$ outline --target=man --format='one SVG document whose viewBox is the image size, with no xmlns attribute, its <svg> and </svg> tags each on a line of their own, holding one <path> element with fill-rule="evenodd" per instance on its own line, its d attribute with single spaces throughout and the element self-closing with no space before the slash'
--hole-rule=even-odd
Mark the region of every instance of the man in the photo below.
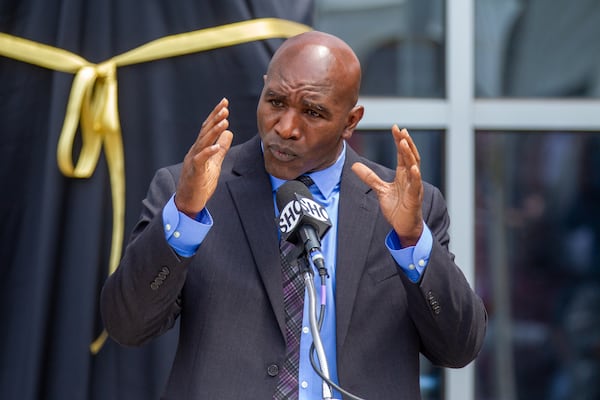
<svg viewBox="0 0 600 400">
<path fill-rule="evenodd" d="M 165 393 L 164 399 L 322 399 L 320 381 L 311 369 L 307 352 L 313 339 L 306 327 L 306 303 L 299 348 L 299 372 L 292 373 L 294 391 L 287 397 L 281 394 L 281 385 L 289 371 L 285 362 L 287 333 L 278 234 L 275 222 L 274 194 L 282 183 L 308 173 L 315 183 L 309 190 L 327 208 L 334 227 L 323 237 L 322 247 L 329 273 L 326 311 L 322 334 L 331 376 L 341 387 L 365 399 L 419 399 L 419 352 L 441 367 L 463 367 L 475 358 L 481 346 L 486 328 L 486 312 L 479 297 L 472 291 L 448 249 L 448 214 L 440 191 L 421 180 L 419 154 L 407 131 L 394 126 L 392 132 L 399 158 L 395 172 L 360 157 L 346 144 L 363 115 L 363 107 L 357 104 L 361 72 L 358 59 L 348 45 L 334 36 L 312 31 L 287 40 L 276 52 L 269 65 L 257 110 L 259 136 L 231 149 L 232 133 L 228 129 L 228 101 L 224 98 L 208 116 L 182 164 L 159 170 L 150 186 L 141 215 L 118 270 L 106 282 L 100 302 L 107 331 L 118 343 L 137 346 L 167 331 L 181 317 L 179 345 Z"/>
</svg>

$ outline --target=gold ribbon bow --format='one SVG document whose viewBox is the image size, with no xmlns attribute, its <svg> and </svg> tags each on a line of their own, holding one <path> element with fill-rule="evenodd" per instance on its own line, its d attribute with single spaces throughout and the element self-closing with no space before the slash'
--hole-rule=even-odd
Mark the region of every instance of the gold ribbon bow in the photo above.
<svg viewBox="0 0 600 400">
<path fill-rule="evenodd" d="M 125 181 L 123 144 L 118 112 L 116 71 L 117 67 L 167 58 L 259 40 L 290 37 L 312 29 L 308 26 L 284 19 L 264 18 L 234 23 L 160 38 L 98 64 L 91 63 L 74 53 L 0 32 L 0 55 L 54 70 L 75 74 L 57 149 L 58 166 L 63 175 L 72 178 L 89 178 L 95 170 L 102 147 L 104 147 L 110 178 L 113 208 L 113 223 L 111 249 L 109 261 L 109 275 L 116 271 L 122 251 L 125 209 Z M 82 146 L 77 163 L 73 165 L 73 146 L 78 126 L 81 127 Z M 90 350 L 94 355 L 102 348 L 108 334 L 104 331 L 90 346 Z"/>
</svg>

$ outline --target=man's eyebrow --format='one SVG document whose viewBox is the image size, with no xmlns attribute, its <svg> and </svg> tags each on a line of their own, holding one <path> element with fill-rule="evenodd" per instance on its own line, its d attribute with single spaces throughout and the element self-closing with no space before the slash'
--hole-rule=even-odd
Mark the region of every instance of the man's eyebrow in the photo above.
<svg viewBox="0 0 600 400">
<path fill-rule="evenodd" d="M 266 92 L 266 95 L 270 97 L 274 97 L 283 98 L 286 96 L 272 89 L 268 89 Z"/>
<path fill-rule="evenodd" d="M 302 103 L 308 108 L 313 109 L 327 115 L 331 114 L 328 108 L 327 108 L 321 104 L 316 103 L 306 100 Z"/>
</svg>

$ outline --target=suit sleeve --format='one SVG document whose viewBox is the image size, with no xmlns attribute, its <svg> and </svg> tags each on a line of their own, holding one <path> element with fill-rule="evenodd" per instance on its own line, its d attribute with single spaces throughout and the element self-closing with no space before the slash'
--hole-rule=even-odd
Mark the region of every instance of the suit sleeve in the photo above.
<svg viewBox="0 0 600 400">
<path fill-rule="evenodd" d="M 427 192 L 431 196 L 423 202 L 430 205 L 424 212 L 424 218 L 433 235 L 433 244 L 429 261 L 419 284 L 405 284 L 411 300 L 410 314 L 420 333 L 422 344 L 422 351 L 433 363 L 441 366 L 457 368 L 465 366 L 475 358 L 482 346 L 487 324 L 487 314 L 481 299 L 472 289 L 461 271 L 454 261 L 454 255 L 448 250 L 449 240 L 448 228 L 450 223 L 445 202 L 437 187 Z"/>
<path fill-rule="evenodd" d="M 142 201 L 142 210 L 140 218 L 134 229 L 119 266 L 115 272 L 107 279 L 101 293 L 100 305 L 103 322 L 108 333 L 117 342 L 124 345 L 140 345 L 163 333 L 172 327 L 181 310 L 180 294 L 186 279 L 187 269 L 190 259 L 178 256 L 167 243 L 162 222 L 162 209 L 175 190 L 176 180 L 169 169 L 160 169 L 151 182 L 146 198 Z"/>
</svg>

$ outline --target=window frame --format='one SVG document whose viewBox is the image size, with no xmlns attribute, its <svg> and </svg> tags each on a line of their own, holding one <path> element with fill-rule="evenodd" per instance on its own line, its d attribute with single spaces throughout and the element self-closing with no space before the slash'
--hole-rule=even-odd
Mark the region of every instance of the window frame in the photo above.
<svg viewBox="0 0 600 400">
<path fill-rule="evenodd" d="M 441 129 L 445 131 L 445 166 L 446 198 L 451 219 L 460 223 L 451 224 L 451 250 L 469 282 L 474 286 L 475 278 L 474 258 L 475 254 L 475 135 L 478 130 L 495 131 L 555 131 L 568 132 L 593 131 L 600 132 L 600 99 L 530 99 L 516 98 L 488 99 L 475 97 L 475 42 L 475 0 L 446 0 L 446 99 L 420 99 L 389 97 L 361 97 L 360 102 L 366 110 L 358 129 L 370 130 L 389 129 L 395 123 L 408 129 Z M 444 399 L 449 400 L 475 400 L 475 362 L 464 368 L 456 370 L 444 369 Z"/>
</svg>

